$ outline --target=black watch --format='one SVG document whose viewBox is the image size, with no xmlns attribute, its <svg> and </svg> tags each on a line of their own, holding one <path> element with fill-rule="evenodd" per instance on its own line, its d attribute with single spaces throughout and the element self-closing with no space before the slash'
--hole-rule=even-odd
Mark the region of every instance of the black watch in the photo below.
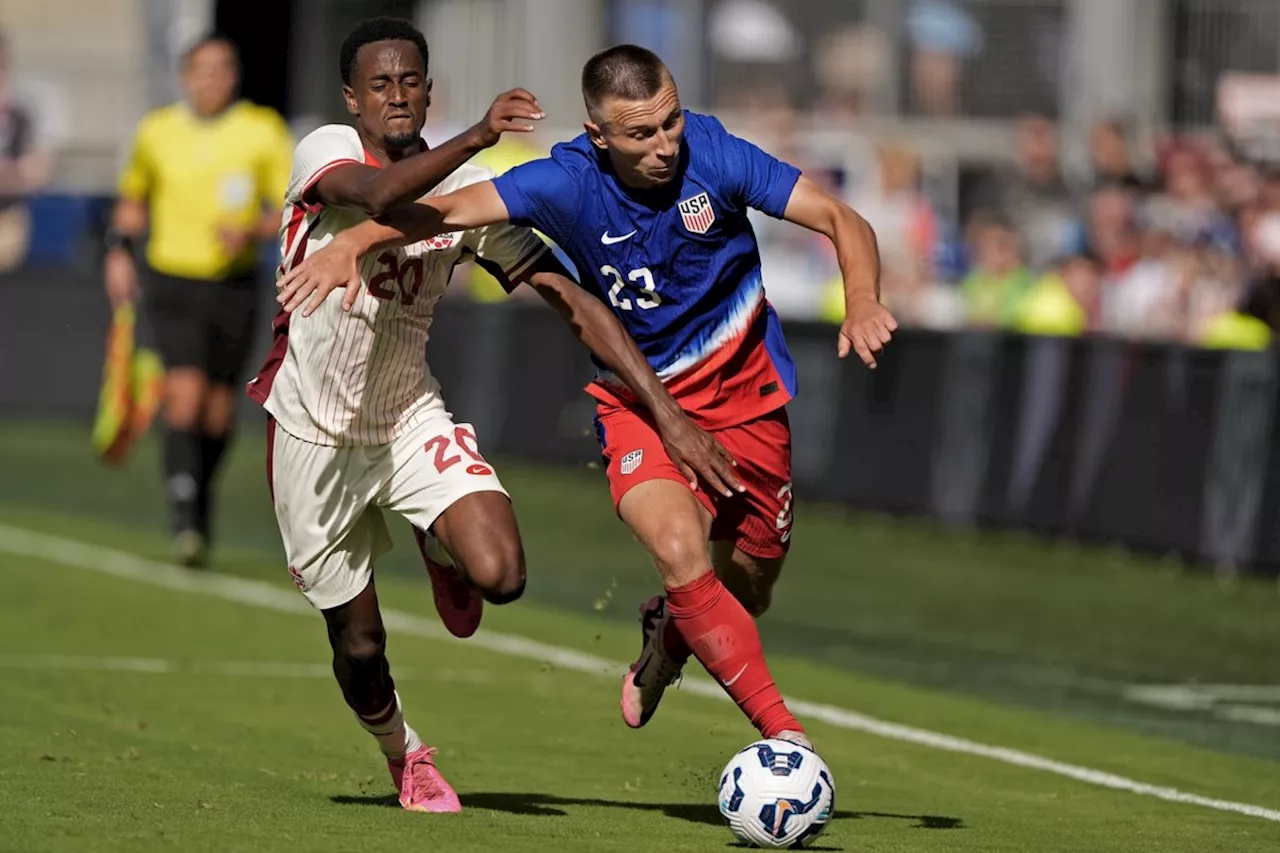
<svg viewBox="0 0 1280 853">
<path fill-rule="evenodd" d="M 127 251 L 132 252 L 134 247 L 133 238 L 115 228 L 110 228 L 106 231 L 105 238 L 105 245 L 108 250 L 118 248 L 122 248 Z"/>
</svg>

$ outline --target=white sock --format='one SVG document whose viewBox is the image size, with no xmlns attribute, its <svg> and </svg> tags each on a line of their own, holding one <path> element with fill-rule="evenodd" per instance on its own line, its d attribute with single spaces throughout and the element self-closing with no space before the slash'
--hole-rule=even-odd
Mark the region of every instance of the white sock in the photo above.
<svg viewBox="0 0 1280 853">
<path fill-rule="evenodd" d="M 423 744 L 417 733 L 405 723 L 398 693 L 394 693 L 392 703 L 380 712 L 368 718 L 356 715 L 361 725 L 375 737 L 383 754 L 392 760 L 401 759 L 407 754 L 422 748 Z"/>
</svg>

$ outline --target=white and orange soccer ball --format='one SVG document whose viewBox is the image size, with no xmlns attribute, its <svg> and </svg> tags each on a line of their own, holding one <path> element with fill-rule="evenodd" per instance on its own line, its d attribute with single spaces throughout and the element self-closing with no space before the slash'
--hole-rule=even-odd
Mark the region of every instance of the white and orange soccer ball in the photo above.
<svg viewBox="0 0 1280 853">
<path fill-rule="evenodd" d="M 812 750 L 784 740 L 766 739 L 750 744 L 731 759 L 722 773 L 719 788 L 719 808 L 736 838 L 750 846 L 778 849 L 807 847 L 824 831 L 835 810 L 835 789 L 831 773 L 825 762 Z"/>
</svg>

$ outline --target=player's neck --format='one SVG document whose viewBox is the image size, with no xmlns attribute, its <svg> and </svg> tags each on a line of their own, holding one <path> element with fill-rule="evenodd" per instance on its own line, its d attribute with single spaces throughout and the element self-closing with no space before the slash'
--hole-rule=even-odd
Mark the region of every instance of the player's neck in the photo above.
<svg viewBox="0 0 1280 853">
<path fill-rule="evenodd" d="M 366 151 L 374 156 L 379 163 L 386 164 L 396 162 L 425 150 L 426 146 L 421 142 L 402 147 L 389 147 L 381 140 L 372 139 L 362 128 L 357 127 L 357 132 Z"/>
</svg>

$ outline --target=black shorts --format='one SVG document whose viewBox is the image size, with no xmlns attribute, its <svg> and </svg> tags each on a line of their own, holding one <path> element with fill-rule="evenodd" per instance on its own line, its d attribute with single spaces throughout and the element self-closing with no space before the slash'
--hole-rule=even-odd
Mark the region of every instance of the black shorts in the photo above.
<svg viewBox="0 0 1280 853">
<path fill-rule="evenodd" d="M 172 276 L 148 268 L 144 283 L 144 305 L 151 339 L 160 353 L 166 368 L 196 368 L 205 373 L 211 381 L 234 385 L 239 381 L 254 340 L 258 310 L 257 274 L 253 271 L 219 280 L 194 279 Z"/>
</svg>

